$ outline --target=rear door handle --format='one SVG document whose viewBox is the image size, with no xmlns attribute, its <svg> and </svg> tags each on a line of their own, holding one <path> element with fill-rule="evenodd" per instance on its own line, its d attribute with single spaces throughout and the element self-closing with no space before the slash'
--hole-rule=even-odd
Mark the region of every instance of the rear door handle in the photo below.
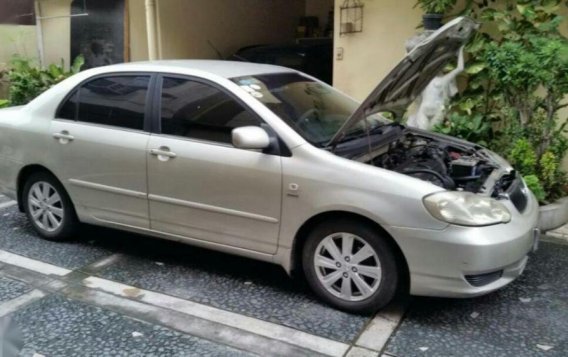
<svg viewBox="0 0 568 357">
<path fill-rule="evenodd" d="M 166 161 L 170 159 L 173 159 L 177 157 L 176 153 L 170 151 L 169 148 L 165 147 L 161 147 L 160 149 L 151 149 L 150 152 L 151 155 L 156 156 L 162 161 Z"/>
<path fill-rule="evenodd" d="M 63 131 L 59 133 L 54 133 L 53 136 L 56 139 L 62 144 L 66 144 L 74 140 L 74 136 L 70 135 L 69 132 L 64 130 L 65 131 Z"/>
</svg>

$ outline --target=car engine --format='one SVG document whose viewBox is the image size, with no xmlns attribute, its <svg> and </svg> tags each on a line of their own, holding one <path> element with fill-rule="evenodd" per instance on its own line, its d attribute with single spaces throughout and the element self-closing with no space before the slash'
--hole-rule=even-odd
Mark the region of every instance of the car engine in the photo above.
<svg viewBox="0 0 568 357">
<path fill-rule="evenodd" d="M 481 153 L 475 147 L 446 142 L 417 134 L 408 132 L 397 139 L 375 151 L 372 156 L 367 162 L 378 167 L 408 175 L 434 184 L 449 190 L 461 190 L 475 193 L 479 192 L 487 178 L 496 167 Z"/>
</svg>

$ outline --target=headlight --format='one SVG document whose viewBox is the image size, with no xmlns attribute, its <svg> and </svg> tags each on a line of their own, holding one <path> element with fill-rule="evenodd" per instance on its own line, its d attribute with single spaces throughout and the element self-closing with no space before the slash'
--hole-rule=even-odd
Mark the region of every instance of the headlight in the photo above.
<svg viewBox="0 0 568 357">
<path fill-rule="evenodd" d="M 503 204 L 492 198 L 481 196 L 468 192 L 441 192 L 427 196 L 423 199 L 426 209 L 437 219 L 453 224 L 467 226 L 483 226 L 509 222 L 511 218 L 510 212 Z"/>
</svg>

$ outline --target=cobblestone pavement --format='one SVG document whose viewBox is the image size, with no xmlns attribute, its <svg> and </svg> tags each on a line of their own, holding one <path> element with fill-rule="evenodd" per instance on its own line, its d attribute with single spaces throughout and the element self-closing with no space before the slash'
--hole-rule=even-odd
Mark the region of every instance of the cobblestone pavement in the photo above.
<svg viewBox="0 0 568 357">
<path fill-rule="evenodd" d="M 404 304 L 398 303 L 374 316 L 361 316 L 344 313 L 322 304 L 312 295 L 301 280 L 290 279 L 278 266 L 204 250 L 176 243 L 95 227 L 85 227 L 74 241 L 63 243 L 54 243 L 39 239 L 16 207 L 0 195 L 0 319 L 10 314 L 24 336 L 23 356 L 146 356 L 249 356 L 380 356 L 386 346 L 387 355 L 408 356 L 560 356 L 568 353 L 563 331 L 568 331 L 566 310 L 568 246 L 546 243 L 531 260 L 526 274 L 508 288 L 489 296 L 471 300 L 413 299 L 403 321 Z"/>
<path fill-rule="evenodd" d="M 96 227 L 85 227 L 77 238 L 69 242 L 55 243 L 38 238 L 25 217 L 14 204 L 8 206 L 4 198 L 0 211 L 0 318 L 9 313 L 23 333 L 25 341 L 24 355 L 62 356 L 75 355 L 92 356 L 141 355 L 218 356 L 273 355 L 290 356 L 347 355 L 378 356 L 382 345 L 375 351 L 358 346 L 358 340 L 374 317 L 348 314 L 323 305 L 311 294 L 302 281 L 290 279 L 279 266 L 204 250 L 177 243 Z"/>
<path fill-rule="evenodd" d="M 542 242 L 539 249 L 530 259 L 525 272 L 519 279 L 507 287 L 494 293 L 478 298 L 461 300 L 414 298 L 399 328 L 391 338 L 386 349 L 390 354 L 400 356 L 568 356 L 568 245 L 560 243 Z"/>
</svg>

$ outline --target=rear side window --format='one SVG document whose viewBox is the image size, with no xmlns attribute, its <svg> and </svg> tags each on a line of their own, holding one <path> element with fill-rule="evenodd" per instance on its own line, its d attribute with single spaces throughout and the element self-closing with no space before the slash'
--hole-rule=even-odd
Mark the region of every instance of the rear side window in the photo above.
<svg viewBox="0 0 568 357">
<path fill-rule="evenodd" d="M 66 101 L 61 107 L 57 116 L 57 118 L 64 119 L 72 120 L 76 120 L 78 104 L 77 102 L 78 96 L 78 90 L 75 90 L 73 93 Z"/>
<path fill-rule="evenodd" d="M 260 120 L 236 100 L 226 93 L 210 85 L 195 81 L 176 78 L 164 78 L 162 89 L 161 114 L 161 132 L 165 134 L 230 144 L 232 140 L 232 130 L 237 127 L 248 126 L 260 126 Z"/>
<path fill-rule="evenodd" d="M 58 118 L 74 120 L 82 122 L 120 127 L 138 130 L 144 130 L 145 104 L 146 106 L 150 76 L 134 76 L 112 76 L 95 79 L 82 85 L 76 92 L 72 94 L 62 106 L 58 114 Z"/>
</svg>

